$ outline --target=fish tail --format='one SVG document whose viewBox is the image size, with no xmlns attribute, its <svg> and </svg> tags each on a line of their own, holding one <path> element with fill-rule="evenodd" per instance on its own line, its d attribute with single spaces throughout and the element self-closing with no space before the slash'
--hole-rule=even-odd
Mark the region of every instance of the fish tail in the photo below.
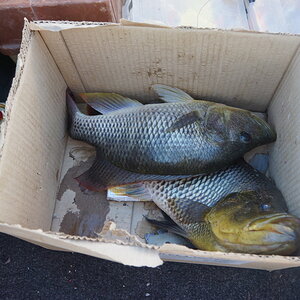
<svg viewBox="0 0 300 300">
<path fill-rule="evenodd" d="M 83 114 L 81 113 L 76 104 L 74 100 L 74 97 L 70 89 L 67 89 L 66 94 L 66 100 L 68 112 L 68 129 L 71 137 L 75 139 L 80 139 L 79 134 L 76 132 L 75 127 L 77 122 L 75 121 L 79 119 L 80 119 Z"/>
<path fill-rule="evenodd" d="M 74 120 L 78 115 L 82 114 L 78 108 L 74 100 L 74 97 L 71 91 L 68 89 L 66 92 L 66 99 L 68 111 L 69 120 L 71 124 L 72 124 Z"/>
</svg>

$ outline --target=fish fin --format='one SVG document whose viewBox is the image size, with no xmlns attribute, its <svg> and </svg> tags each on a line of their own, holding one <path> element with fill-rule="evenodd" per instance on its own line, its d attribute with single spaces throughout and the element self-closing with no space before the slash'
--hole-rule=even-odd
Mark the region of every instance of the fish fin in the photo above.
<svg viewBox="0 0 300 300">
<path fill-rule="evenodd" d="M 80 96 L 83 100 L 95 110 L 103 114 L 105 114 L 116 111 L 121 109 L 128 108 L 143 106 L 144 105 L 136 100 L 131 99 L 115 93 L 81 93 Z"/>
<path fill-rule="evenodd" d="M 189 95 L 183 91 L 177 88 L 175 88 L 160 84 L 156 84 L 152 86 L 152 88 L 159 97 L 162 100 L 169 103 L 184 102 L 190 101 L 194 101 L 194 99 Z"/>
<path fill-rule="evenodd" d="M 168 132 L 172 132 L 179 129 L 194 123 L 196 122 L 200 122 L 202 119 L 198 111 L 192 111 L 178 118 L 167 130 Z"/>
<path fill-rule="evenodd" d="M 66 101 L 68 114 L 67 123 L 68 131 L 71 137 L 75 139 L 80 139 L 80 138 L 76 130 L 75 129 L 77 125 L 75 124 L 77 123 L 76 120 L 80 120 L 83 115 L 84 117 L 84 115 L 78 108 L 74 100 L 73 94 L 72 93 L 70 89 L 68 88 L 66 92 Z"/>
<path fill-rule="evenodd" d="M 66 100 L 68 111 L 69 118 L 69 122 L 72 122 L 76 115 L 81 114 L 82 116 L 82 114 L 78 108 L 74 100 L 74 97 L 70 89 L 68 88 L 66 91 Z"/>
<path fill-rule="evenodd" d="M 120 186 L 114 187 L 110 189 L 110 191 L 118 195 L 132 197 L 138 199 L 142 201 L 152 201 L 152 197 L 148 191 L 146 190 L 144 185 L 143 182 L 138 182 L 140 183 L 131 184 Z"/>
<path fill-rule="evenodd" d="M 144 216 L 145 218 L 148 222 L 156 227 L 166 230 L 170 232 L 181 236 L 185 238 L 188 238 L 187 232 L 183 229 L 177 224 L 166 214 L 162 211 L 164 218 L 164 220 L 159 220 L 151 219 L 146 216 Z"/>
<path fill-rule="evenodd" d="M 99 191 L 113 187 L 118 186 L 145 181 L 166 180 L 175 180 L 184 178 L 191 177 L 191 175 L 166 175 L 144 174 L 131 172 L 124 169 L 119 168 L 103 158 L 101 151 L 97 149 L 96 157 L 92 166 L 85 172 L 81 175 L 75 178 L 79 183 L 83 187 L 87 189 L 95 191 Z"/>
<path fill-rule="evenodd" d="M 210 209 L 210 207 L 204 204 L 197 201 L 198 200 L 194 201 L 190 199 L 189 199 L 176 198 L 178 199 L 168 199 L 168 206 L 171 211 L 175 214 L 178 214 L 178 212 L 182 212 L 180 217 L 181 219 L 181 223 L 186 224 L 198 223 L 202 221 L 204 216 Z"/>
</svg>

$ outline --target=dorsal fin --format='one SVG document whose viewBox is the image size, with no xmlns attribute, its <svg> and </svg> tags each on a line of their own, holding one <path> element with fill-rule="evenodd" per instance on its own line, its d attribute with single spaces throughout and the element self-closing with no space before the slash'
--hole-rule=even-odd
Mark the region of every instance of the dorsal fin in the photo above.
<svg viewBox="0 0 300 300">
<path fill-rule="evenodd" d="M 103 114 L 106 114 L 120 109 L 136 107 L 142 106 L 144 105 L 136 100 L 131 99 L 115 93 L 81 93 L 80 96 L 84 101 L 94 109 L 99 112 Z"/>
<path fill-rule="evenodd" d="M 152 86 L 152 88 L 159 97 L 162 100 L 169 103 L 184 102 L 190 101 L 194 101 L 194 99 L 189 95 L 183 91 L 177 88 L 175 88 L 160 84 L 156 84 Z"/>
</svg>

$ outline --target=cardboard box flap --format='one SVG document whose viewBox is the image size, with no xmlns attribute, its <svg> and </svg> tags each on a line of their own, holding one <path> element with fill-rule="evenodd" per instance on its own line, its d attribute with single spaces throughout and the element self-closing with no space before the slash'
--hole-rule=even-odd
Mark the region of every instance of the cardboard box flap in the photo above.
<svg viewBox="0 0 300 300">
<path fill-rule="evenodd" d="M 54 58 L 59 69 L 64 79 L 68 84 L 74 93 L 87 92 L 80 74 L 77 69 L 69 50 L 66 44 L 63 36 L 61 32 L 43 31 L 39 31 L 43 39 L 48 41 L 48 48 L 51 49 L 51 54 Z"/>
<path fill-rule="evenodd" d="M 270 169 L 272 176 L 278 187 L 282 192 L 287 202 L 290 211 L 300 217 L 300 196 L 299 192 L 300 180 L 300 170 L 299 166 L 300 162 L 300 116 L 300 87 L 299 83 L 300 73 L 300 48 L 298 51 L 283 79 L 281 84 L 278 88 L 269 109 L 269 120 L 273 125 L 277 133 L 277 140 L 275 144 L 271 149 L 270 154 Z"/>
<path fill-rule="evenodd" d="M 300 42 L 300 37 L 268 34 L 254 34 L 250 32 L 241 32 L 201 29 L 177 29 L 130 26 L 96 26 L 92 28 L 84 28 L 78 27 L 58 32 L 42 32 L 43 38 L 63 74 L 78 74 L 65 76 L 68 85 L 72 90 L 92 92 L 100 91 L 121 93 L 127 96 L 144 101 L 151 101 L 154 97 L 150 87 L 154 84 L 159 83 L 177 87 L 186 91 L 196 98 L 216 101 L 257 111 L 265 111 L 272 97 Z"/>
<path fill-rule="evenodd" d="M 44 232 L 41 230 L 32 230 L 23 228 L 19 225 L 0 224 L 0 231 L 6 233 L 47 248 L 63 251 L 72 251 L 89 255 L 96 257 L 113 261 L 132 266 L 142 266 L 155 267 L 162 264 L 162 260 L 169 261 L 196 263 L 203 263 L 213 265 L 220 265 L 234 267 L 242 267 L 259 269 L 272 271 L 273 270 L 281 269 L 300 266 L 300 257 L 264 256 L 232 253 L 212 252 L 196 250 L 190 249 L 184 246 L 170 244 L 166 244 L 159 248 L 133 245 L 127 245 L 113 241 L 107 241 L 100 239 L 92 239 L 73 237 L 71 239 L 67 236 L 50 232 Z"/>
<path fill-rule="evenodd" d="M 51 56 L 39 33 L 35 33 L 27 50 L 26 59 L 22 61 L 23 65 L 19 75 L 19 80 L 14 82 L 15 86 L 9 100 L 6 115 L 6 121 L 3 136 L 3 146 L 1 154 L 0 173 L 0 197 L 1 201 L 0 216 L 0 221 L 9 223 L 18 224 L 30 228 L 41 228 L 45 230 L 50 229 L 55 202 L 55 198 L 61 165 L 65 147 L 66 110 L 64 97 L 66 88 L 66 84 Z"/>
<path fill-rule="evenodd" d="M 160 249 L 160 256 L 163 260 L 168 261 L 168 260 L 180 262 L 184 262 L 203 263 L 213 265 L 218 265 L 234 267 L 238 267 L 259 269 L 271 271 L 281 269 L 295 267 L 300 266 L 300 257 L 287 257 L 275 255 L 268 256 L 266 255 L 253 255 L 249 254 L 229 253 L 217 252 L 203 251 L 190 249 L 184 246 L 171 244 L 164 244 Z"/>
<path fill-rule="evenodd" d="M 49 245 L 60 250 L 72 251 L 89 255 L 121 263 L 127 265 L 141 267 L 141 266 L 154 267 L 161 265 L 162 261 L 159 256 L 158 250 L 148 247 L 141 247 L 129 245 L 125 245 L 114 243 L 94 241 L 83 239 L 79 240 L 69 239 L 64 236 L 50 232 L 44 232 L 41 230 L 32 230 L 25 228 L 23 228 L 19 225 L 0 224 L 0 231 L 34 243 L 42 246 Z"/>
<path fill-rule="evenodd" d="M 120 20 L 120 24 L 123 26 L 134 26 L 145 27 L 162 28 L 172 28 L 172 27 L 165 25 L 149 23 L 140 22 L 136 22 L 132 21 L 123 18 L 121 19 Z"/>
<path fill-rule="evenodd" d="M 81 21 L 83 22 L 75 21 L 36 21 L 34 22 L 30 22 L 30 29 L 34 31 L 47 31 L 58 32 L 64 30 L 72 29 L 77 28 L 91 28 L 101 26 L 119 26 L 119 24 L 118 23 L 100 22 L 95 22 Z M 27 21 L 26 17 L 24 21 Z"/>
</svg>

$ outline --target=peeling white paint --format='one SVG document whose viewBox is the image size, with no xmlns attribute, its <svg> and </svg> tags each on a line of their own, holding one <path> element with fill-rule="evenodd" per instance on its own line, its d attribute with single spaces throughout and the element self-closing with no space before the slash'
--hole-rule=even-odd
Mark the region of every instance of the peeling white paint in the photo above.
<svg viewBox="0 0 300 300">
<path fill-rule="evenodd" d="M 61 201 L 56 201 L 56 205 L 55 214 L 53 217 L 52 226 L 52 231 L 59 231 L 61 223 L 63 219 L 67 212 L 77 213 L 81 212 L 80 211 L 74 201 L 76 194 L 75 192 L 69 189 L 67 189 L 63 194 L 60 200 Z"/>
</svg>

